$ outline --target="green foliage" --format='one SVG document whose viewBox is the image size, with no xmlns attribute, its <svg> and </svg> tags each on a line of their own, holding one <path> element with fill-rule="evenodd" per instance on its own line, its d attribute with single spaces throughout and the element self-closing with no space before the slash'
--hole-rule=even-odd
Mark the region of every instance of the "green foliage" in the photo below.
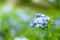
<svg viewBox="0 0 60 40">
<path fill-rule="evenodd" d="M 59 5 L 60 3 L 57 3 L 60 2 L 60 1 L 56 0 L 58 1 L 56 4 L 52 4 L 52 5 L 50 6 L 54 9 L 51 9 L 49 7 L 49 10 L 46 10 L 42 9 L 44 10 L 38 9 L 34 9 L 29 7 L 30 9 L 31 10 L 27 10 L 26 13 L 27 15 L 28 13 L 28 17 L 29 15 L 31 19 L 29 20 L 33 20 L 32 19 L 36 13 L 35 12 L 41 13 L 40 12 L 45 14 L 51 17 L 51 19 L 52 20 L 48 21 L 48 28 L 43 29 L 34 27 L 35 28 L 31 28 L 30 25 L 29 27 L 30 21 L 26 22 L 21 19 L 17 14 L 16 12 L 15 14 L 15 10 L 18 8 L 14 8 L 16 9 L 14 10 L 10 13 L 5 13 L 3 12 L 1 16 L 0 14 L 0 20 L 1 18 L 0 23 L 0 36 L 3 37 L 3 40 L 14 40 L 15 37 L 25 36 L 26 37 L 30 40 L 60 40 L 60 26 L 56 24 L 53 24 L 54 20 L 55 20 L 59 19 L 59 21 L 60 19 L 59 16 L 60 18 L 60 10 L 56 9 L 55 10 L 54 7 L 56 8 L 57 4 L 59 8 L 60 6 Z M 25 4 L 29 4 L 30 2 L 30 0 L 20 0 Z M 1 3 L 1 7 L 2 9 L 2 5 Z M 34 10 L 34 12 L 31 11 Z M 13 30 L 13 32 L 10 31 Z M 53 5 L 54 5 L 56 6 L 52 6 Z M 1 2 L 1 1 L 0 0 L 0 2 Z M 25 6 L 24 7 L 25 9 Z M 24 16 L 24 18 L 25 18 L 25 17 Z M 28 19 L 27 18 L 27 20 L 28 20 Z"/>
</svg>

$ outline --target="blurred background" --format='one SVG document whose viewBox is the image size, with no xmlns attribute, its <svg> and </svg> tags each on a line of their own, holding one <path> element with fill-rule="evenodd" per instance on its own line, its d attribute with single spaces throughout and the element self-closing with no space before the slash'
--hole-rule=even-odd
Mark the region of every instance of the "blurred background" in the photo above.
<svg viewBox="0 0 60 40">
<path fill-rule="evenodd" d="M 0 40 L 60 40 L 60 0 L 0 0 Z M 53 20 L 53 21 L 52 25 L 47 25 L 51 27 L 50 28 L 48 32 L 45 30 L 38 28 L 34 28 L 36 27 L 32 28 L 29 26 L 29 25 L 32 20 L 35 16 L 35 14 L 39 14 L 38 13 L 44 14 L 52 18 Z"/>
</svg>

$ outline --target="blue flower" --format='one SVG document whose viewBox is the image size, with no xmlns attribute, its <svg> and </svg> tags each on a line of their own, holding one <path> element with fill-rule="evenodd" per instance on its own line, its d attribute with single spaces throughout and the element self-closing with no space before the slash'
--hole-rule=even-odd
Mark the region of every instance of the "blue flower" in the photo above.
<svg viewBox="0 0 60 40">
<path fill-rule="evenodd" d="M 47 26 L 47 22 L 42 22 L 40 26 L 41 26 L 42 29 L 46 24 Z"/>
<path fill-rule="evenodd" d="M 30 26 L 33 26 L 31 27 L 35 26 L 39 28 L 40 26 L 40 28 L 44 28 L 45 24 L 46 26 L 47 24 L 50 19 L 51 18 L 43 14 L 36 14 L 36 16 L 30 24 Z"/>
<path fill-rule="evenodd" d="M 36 18 L 40 18 L 42 16 L 40 14 L 36 14 Z"/>
<path fill-rule="evenodd" d="M 36 25 L 36 23 L 35 22 L 31 22 L 30 25 L 32 27 Z"/>
</svg>

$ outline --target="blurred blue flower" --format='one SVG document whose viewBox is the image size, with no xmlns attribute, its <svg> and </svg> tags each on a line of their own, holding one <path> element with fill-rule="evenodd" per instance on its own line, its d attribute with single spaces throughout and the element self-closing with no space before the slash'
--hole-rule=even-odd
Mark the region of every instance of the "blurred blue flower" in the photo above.
<svg viewBox="0 0 60 40">
<path fill-rule="evenodd" d="M 30 26 L 33 26 L 31 27 L 35 26 L 39 28 L 40 26 L 40 28 L 44 28 L 45 24 L 46 26 L 49 19 L 50 21 L 50 17 L 47 16 L 43 14 L 36 14 L 36 16 L 30 24 Z"/>
<path fill-rule="evenodd" d="M 54 23 L 55 24 L 59 26 L 60 26 L 60 20 L 55 20 Z"/>
<path fill-rule="evenodd" d="M 3 38 L 4 37 L 0 36 L 0 40 L 3 40 Z"/>
<path fill-rule="evenodd" d="M 6 5 L 2 7 L 2 12 L 7 13 L 12 11 L 13 7 L 12 5 Z"/>
<path fill-rule="evenodd" d="M 37 24 L 35 22 L 31 22 L 30 25 L 32 27 Z"/>
<path fill-rule="evenodd" d="M 15 39 L 13 40 L 30 40 L 24 36 L 21 37 L 15 37 Z"/>
<path fill-rule="evenodd" d="M 53 3 L 57 1 L 55 0 L 48 0 L 49 2 L 53 2 Z"/>
<path fill-rule="evenodd" d="M 21 19 L 22 20 L 26 22 L 28 22 L 30 20 L 30 16 L 25 13 L 27 12 L 23 9 L 17 9 L 16 12 L 17 14 Z M 27 21 L 27 19 L 28 19 L 28 20 Z"/>
<path fill-rule="evenodd" d="M 36 14 L 36 18 L 40 18 L 42 16 L 40 14 Z"/>
</svg>

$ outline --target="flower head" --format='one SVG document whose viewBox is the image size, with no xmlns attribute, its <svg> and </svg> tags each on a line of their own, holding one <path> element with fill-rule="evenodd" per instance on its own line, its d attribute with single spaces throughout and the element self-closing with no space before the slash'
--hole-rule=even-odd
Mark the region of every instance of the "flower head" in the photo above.
<svg viewBox="0 0 60 40">
<path fill-rule="evenodd" d="M 31 27 L 35 26 L 39 28 L 40 26 L 40 28 L 44 28 L 44 26 L 48 24 L 48 22 L 50 19 L 51 18 L 43 14 L 36 14 L 36 16 L 30 24 L 30 26 L 33 26 Z"/>
</svg>

